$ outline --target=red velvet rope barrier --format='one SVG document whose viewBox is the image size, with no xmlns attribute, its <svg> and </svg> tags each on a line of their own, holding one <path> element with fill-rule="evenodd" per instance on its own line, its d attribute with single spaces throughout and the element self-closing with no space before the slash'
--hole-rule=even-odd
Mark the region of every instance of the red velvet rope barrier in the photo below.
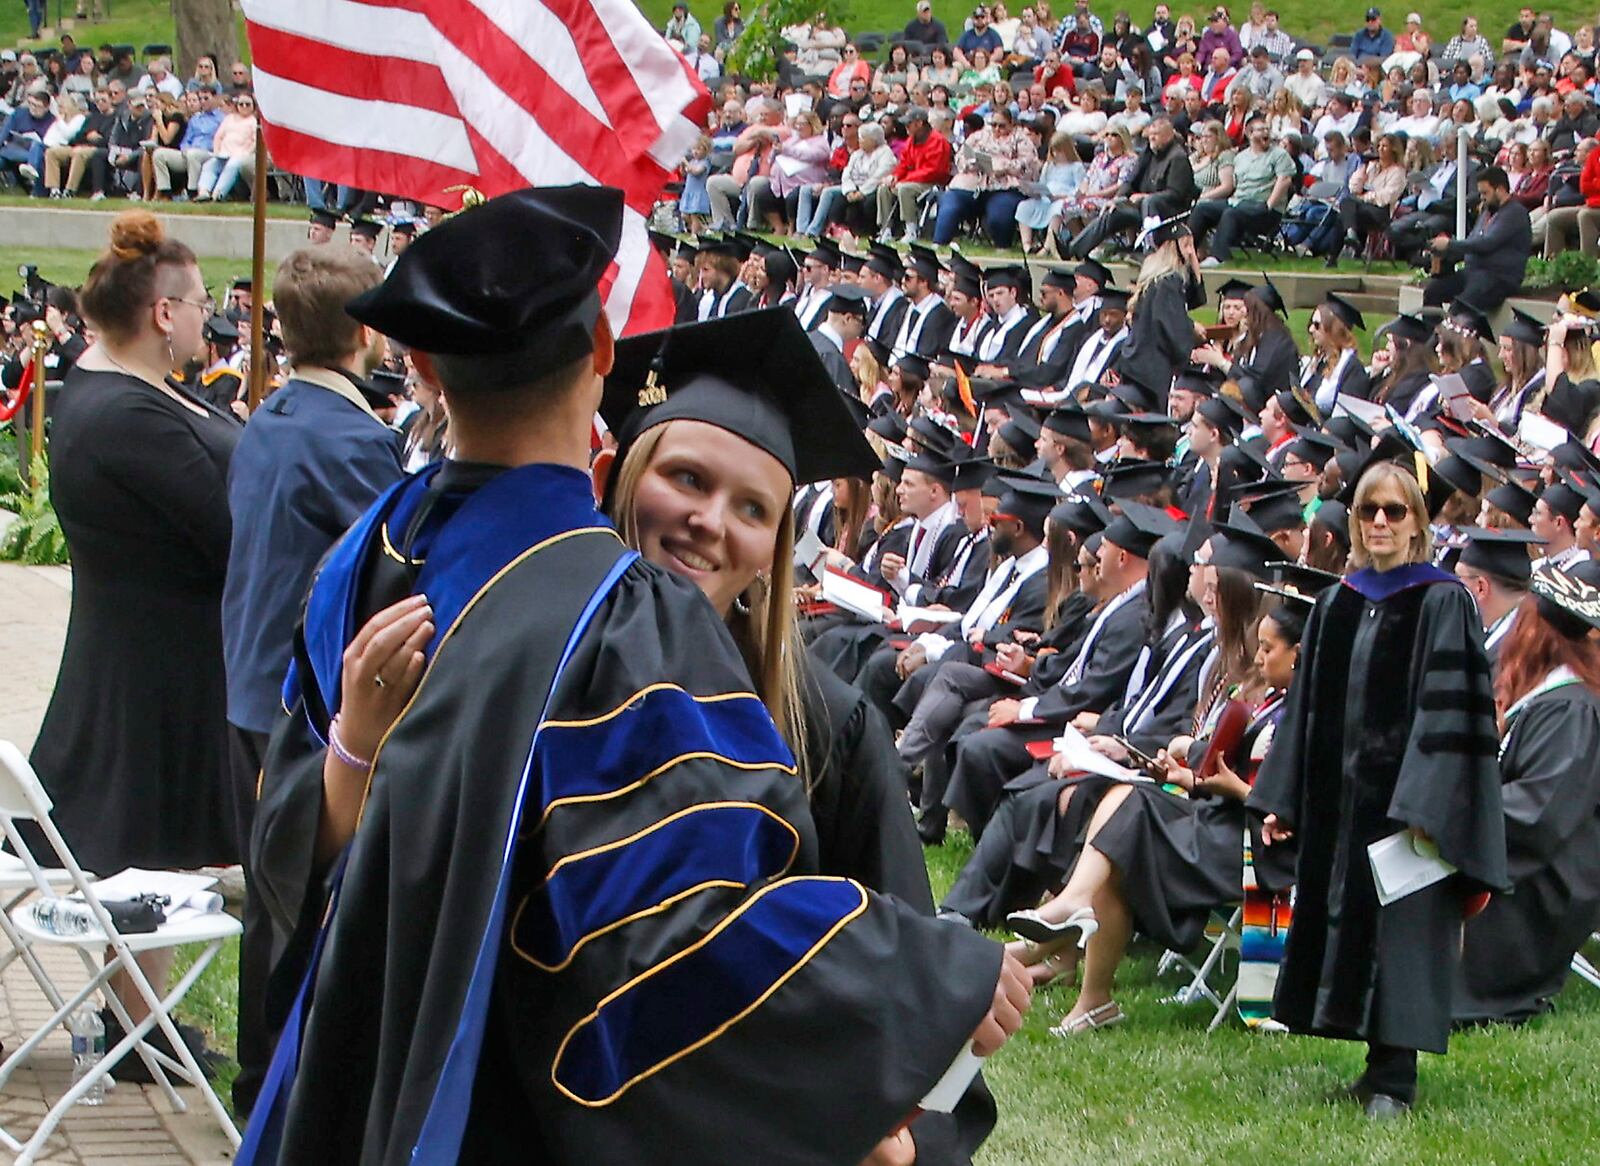
<svg viewBox="0 0 1600 1166">
<path fill-rule="evenodd" d="M 26 403 L 30 395 L 35 366 L 31 359 L 23 365 L 23 372 L 17 388 L 8 401 L 0 405 L 0 422 L 9 421 Z"/>
</svg>

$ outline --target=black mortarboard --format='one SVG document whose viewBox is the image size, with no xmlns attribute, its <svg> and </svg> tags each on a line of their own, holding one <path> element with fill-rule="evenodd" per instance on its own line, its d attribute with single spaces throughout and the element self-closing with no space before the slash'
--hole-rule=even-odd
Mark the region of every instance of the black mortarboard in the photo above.
<svg viewBox="0 0 1600 1166">
<path fill-rule="evenodd" d="M 1100 294 L 1100 308 L 1108 308 L 1126 310 L 1132 293 L 1125 289 L 1106 286 L 1101 288 Z"/>
<path fill-rule="evenodd" d="M 953 491 L 980 489 L 996 471 L 995 463 L 987 457 L 971 457 L 957 463 L 952 487 Z"/>
<path fill-rule="evenodd" d="M 382 224 L 369 219 L 362 218 L 354 221 L 351 225 L 350 231 L 353 236 L 358 236 L 375 240 L 381 235 L 383 228 Z"/>
<path fill-rule="evenodd" d="M 942 268 L 936 255 L 922 248 L 913 247 L 906 259 L 906 269 L 914 271 L 926 282 L 932 285 L 936 285 Z"/>
<path fill-rule="evenodd" d="M 1295 426 L 1297 437 L 1287 448 L 1286 453 L 1304 462 L 1315 465 L 1320 471 L 1337 451 L 1338 443 L 1331 437 L 1319 430 L 1306 426 Z"/>
<path fill-rule="evenodd" d="M 323 210 L 312 210 L 309 215 L 309 222 L 313 225 L 320 226 L 331 229 L 337 225 L 338 219 L 332 214 Z"/>
<path fill-rule="evenodd" d="M 403 219 L 394 223 L 391 227 L 391 235 L 401 235 L 413 238 L 418 232 L 419 226 L 416 221 L 409 219 Z"/>
<path fill-rule="evenodd" d="M 1528 530 L 1472 527 L 1464 527 L 1457 530 L 1457 534 L 1466 540 L 1459 557 L 1460 564 L 1485 572 L 1501 580 L 1524 586 L 1528 583 L 1531 571 L 1530 547 L 1542 542 Z"/>
<path fill-rule="evenodd" d="M 897 412 L 890 410 L 870 419 L 865 428 L 889 442 L 896 445 L 902 444 L 907 434 L 906 422 Z"/>
<path fill-rule="evenodd" d="M 349 302 L 346 313 L 385 336 L 433 356 L 506 357 L 505 380 L 483 385 L 484 391 L 526 385 L 530 377 L 557 370 L 592 351 L 592 335 L 603 306 L 598 285 L 616 253 L 621 234 L 623 197 L 616 188 L 577 185 L 524 189 L 502 195 L 445 220 L 404 250 L 385 281 Z M 529 254 L 539 255 L 537 264 L 526 261 Z"/>
<path fill-rule="evenodd" d="M 948 487 L 952 485 L 955 479 L 957 463 L 928 451 L 923 451 L 912 456 L 906 463 L 906 468 L 923 473 L 943 483 Z"/>
<path fill-rule="evenodd" d="M 1546 326 L 1539 322 L 1537 318 L 1520 309 L 1512 308 L 1510 321 L 1501 333 L 1515 341 L 1537 348 L 1545 343 Z"/>
<path fill-rule="evenodd" d="M 886 244 L 874 242 L 869 247 L 869 253 L 864 262 L 865 267 L 880 274 L 890 281 L 898 281 L 903 271 L 900 257 L 894 249 Z"/>
<path fill-rule="evenodd" d="M 841 251 L 840 256 L 841 268 L 848 274 L 858 274 L 862 269 L 865 263 L 864 257 L 854 254 Z"/>
<path fill-rule="evenodd" d="M 1377 432 L 1368 423 L 1350 411 L 1342 411 L 1324 421 L 1324 429 L 1331 436 L 1353 449 L 1361 450 L 1368 449 Z"/>
<path fill-rule="evenodd" d="M 1092 439 L 1089 427 L 1088 415 L 1082 408 L 1074 406 L 1065 406 L 1048 413 L 1042 422 L 1042 427 L 1065 437 L 1085 443 L 1090 443 Z"/>
<path fill-rule="evenodd" d="M 206 322 L 204 328 L 204 338 L 209 341 L 225 340 L 230 341 L 236 341 L 239 337 L 239 332 L 234 323 L 222 316 L 212 315 Z"/>
<path fill-rule="evenodd" d="M 1551 512 L 1564 518 L 1571 524 L 1576 523 L 1585 501 L 1585 494 L 1563 480 L 1557 480 L 1547 487 L 1539 497 Z"/>
<path fill-rule="evenodd" d="M 1117 408 L 1112 410 L 1112 415 L 1128 413 L 1142 413 L 1155 412 L 1160 404 L 1160 398 L 1155 390 L 1128 376 L 1125 376 L 1115 384 L 1102 386 L 1108 395 L 1108 399 L 1117 402 Z"/>
<path fill-rule="evenodd" d="M 1023 387 L 1014 381 L 983 378 L 971 378 L 969 383 L 974 398 L 985 407 L 1007 408 L 1013 406 L 1022 406 L 1026 403 L 1023 394 Z"/>
<path fill-rule="evenodd" d="M 960 438 L 945 427 L 924 414 L 918 414 L 910 420 L 907 427 L 909 435 L 915 437 L 920 448 L 931 450 L 942 456 L 948 456 L 960 442 Z"/>
<path fill-rule="evenodd" d="M 600 413 L 618 437 L 623 451 L 645 430 L 668 420 L 687 419 L 707 422 L 743 438 L 782 462 L 797 485 L 844 476 L 869 477 L 880 463 L 794 313 L 784 306 L 629 337 L 616 343 L 616 364 L 606 379 Z"/>
<path fill-rule="evenodd" d="M 890 453 L 885 457 L 880 470 L 890 481 L 898 483 L 901 479 L 906 463 L 903 457 Z"/>
<path fill-rule="evenodd" d="M 836 312 L 846 314 L 853 314 L 865 319 L 869 313 L 869 298 L 865 290 L 854 284 L 840 284 L 832 287 L 830 295 L 824 306 L 825 312 L 830 313 Z"/>
<path fill-rule="evenodd" d="M 1482 492 L 1484 476 L 1482 471 L 1464 456 L 1450 454 L 1431 467 L 1429 497 L 1429 512 L 1436 515 L 1449 495 L 1448 490 L 1435 498 L 1434 479 L 1439 479 L 1453 490 L 1475 497 Z"/>
<path fill-rule="evenodd" d="M 1264 563 L 1284 560 L 1286 556 L 1283 551 L 1248 514 L 1235 510 L 1226 521 L 1213 524 L 1211 536 L 1211 565 L 1218 567 L 1254 572 Z"/>
<path fill-rule="evenodd" d="M 1312 606 L 1323 591 L 1340 582 L 1341 577 L 1334 573 L 1287 561 L 1269 561 L 1248 572 L 1257 580 L 1257 588 L 1291 601 Z"/>
<path fill-rule="evenodd" d="M 1443 326 L 1457 334 L 1491 343 L 1495 341 L 1495 334 L 1489 321 L 1482 311 L 1465 300 L 1458 299 L 1450 305 Z"/>
<path fill-rule="evenodd" d="M 1312 521 L 1327 528 L 1346 551 L 1350 550 L 1349 511 L 1346 504 L 1335 499 L 1324 500 L 1313 516 Z"/>
<path fill-rule="evenodd" d="M 1540 615 L 1568 639 L 1584 639 L 1592 629 L 1600 628 L 1600 592 L 1591 564 L 1579 564 L 1565 570 L 1547 563 L 1531 573 L 1530 586 L 1539 606 Z"/>
<path fill-rule="evenodd" d="M 984 276 L 983 270 L 974 263 L 958 250 L 952 250 L 949 260 L 948 267 L 955 275 L 972 279 L 981 283 Z"/>
<path fill-rule="evenodd" d="M 1512 469 L 1517 465 L 1518 451 L 1505 437 L 1496 430 L 1484 425 L 1475 425 L 1475 435 L 1464 438 L 1451 440 L 1446 443 L 1452 452 L 1469 454 L 1478 459 L 1506 470 Z"/>
<path fill-rule="evenodd" d="M 1484 500 L 1494 507 L 1500 510 L 1524 526 L 1528 525 L 1537 499 L 1532 493 L 1514 481 L 1507 481 L 1497 486 L 1486 495 Z"/>
<path fill-rule="evenodd" d="M 1104 472 L 1103 497 L 1121 500 L 1153 495 L 1170 482 L 1170 472 L 1167 466 L 1162 462 L 1131 459 L 1122 459 L 1111 464 Z"/>
<path fill-rule="evenodd" d="M 1050 512 L 1049 519 L 1054 524 L 1065 528 L 1076 534 L 1081 541 L 1102 530 L 1112 521 L 1112 514 L 1097 495 L 1074 496 L 1059 504 Z"/>
<path fill-rule="evenodd" d="M 1143 436 L 1150 436 L 1162 430 L 1179 428 L 1180 423 L 1165 413 L 1139 412 L 1118 415 L 1117 420 L 1125 433 L 1131 432 Z"/>
<path fill-rule="evenodd" d="M 1075 278 L 1072 272 L 1064 269 L 1051 269 L 1043 277 L 1040 282 L 1041 286 L 1054 288 L 1061 291 L 1072 292 L 1076 289 Z"/>
<path fill-rule="evenodd" d="M 1042 432 L 1042 425 L 1030 410 L 1020 407 L 1015 407 L 1009 410 L 1011 419 L 1008 424 L 1017 428 L 1027 437 L 1027 443 L 1022 449 L 1031 449 Z M 1012 444 L 1008 439 L 1006 444 Z"/>
<path fill-rule="evenodd" d="M 1600 479 L 1600 460 L 1581 442 L 1572 437 L 1551 451 L 1551 459 L 1556 466 L 1583 476 L 1591 481 Z"/>
<path fill-rule="evenodd" d="M 1233 502 L 1267 533 L 1301 528 L 1305 525 L 1304 511 L 1306 506 L 1299 495 L 1305 483 L 1273 481 L 1239 487 L 1234 491 Z"/>
<path fill-rule="evenodd" d="M 1220 387 L 1221 378 L 1208 367 L 1199 365 L 1187 365 L 1177 371 L 1172 388 L 1176 390 L 1184 390 L 1203 396 L 1214 395 Z"/>
<path fill-rule="evenodd" d="M 1274 398 L 1287 418 L 1294 427 L 1298 428 L 1312 425 L 1315 420 L 1311 411 L 1314 405 L 1304 392 L 1295 388 L 1285 388 L 1274 394 Z"/>
<path fill-rule="evenodd" d="M 1051 511 L 1063 498 L 1055 482 L 1035 479 L 1020 479 L 1012 475 L 1006 475 L 1007 492 L 1000 497 L 997 514 L 1019 519 L 1027 530 L 1042 538 L 1046 519 Z"/>
<path fill-rule="evenodd" d="M 721 255 L 739 259 L 743 257 L 736 242 L 733 238 L 711 233 L 703 233 L 695 239 L 697 255 Z"/>
<path fill-rule="evenodd" d="M 1600 291 L 1587 287 L 1569 295 L 1569 305 L 1575 313 L 1591 317 L 1600 316 Z"/>
<path fill-rule="evenodd" d="M 895 357 L 893 365 L 904 373 L 908 373 L 926 382 L 932 373 L 927 360 L 913 352 L 907 352 Z"/>
<path fill-rule="evenodd" d="M 990 287 L 1011 287 L 1017 289 L 1025 298 L 1031 291 L 1031 280 L 1026 267 L 1019 265 L 1002 265 L 988 268 L 984 273 L 984 283 Z"/>
<path fill-rule="evenodd" d="M 253 278 L 247 275 L 235 278 L 231 283 L 232 290 L 247 291 L 253 291 Z"/>
<path fill-rule="evenodd" d="M 1269 310 L 1286 319 L 1288 315 L 1288 308 L 1279 290 L 1266 273 L 1261 272 L 1261 283 L 1252 288 L 1252 294 L 1266 305 Z"/>
<path fill-rule="evenodd" d="M 831 239 L 825 237 L 818 240 L 810 253 L 810 257 L 822 263 L 829 268 L 835 270 L 839 269 L 843 263 L 843 255 L 837 244 Z"/>
<path fill-rule="evenodd" d="M 768 246 L 765 241 L 747 232 L 735 230 L 725 241 L 727 245 L 741 262 L 747 259 L 759 249 Z"/>
<path fill-rule="evenodd" d="M 1233 440 L 1251 420 L 1241 403 L 1224 394 L 1203 398 L 1196 406 L 1196 411 L 1205 420 L 1222 433 L 1225 440 Z"/>
<path fill-rule="evenodd" d="M 980 280 L 967 275 L 958 273 L 953 280 L 952 290 L 959 291 L 970 299 L 981 299 L 983 294 L 982 286 Z"/>
<path fill-rule="evenodd" d="M 1120 501 L 1121 513 L 1106 526 L 1104 533 L 1105 540 L 1139 557 L 1147 557 L 1158 541 L 1167 535 L 1179 532 L 1183 528 L 1166 511 L 1130 500 Z"/>
<path fill-rule="evenodd" d="M 1216 293 L 1219 300 L 1236 299 L 1243 299 L 1246 294 L 1253 290 L 1253 285 L 1236 277 L 1232 277 L 1219 286 Z"/>
<path fill-rule="evenodd" d="M 1086 258 L 1078 263 L 1072 270 L 1071 274 L 1076 277 L 1082 277 L 1090 280 L 1102 288 L 1112 283 L 1113 275 L 1109 267 L 1097 260 Z"/>
<path fill-rule="evenodd" d="M 1401 313 L 1384 326 L 1384 331 L 1412 343 L 1422 343 L 1427 341 L 1434 329 L 1424 320 L 1417 316 L 1406 313 Z"/>
<path fill-rule="evenodd" d="M 1331 292 L 1325 294 L 1323 304 L 1350 329 L 1365 330 L 1366 326 L 1363 316 L 1358 309 L 1347 300 L 1337 293 Z"/>
<path fill-rule="evenodd" d="M 1136 245 L 1146 242 L 1153 248 L 1192 234 L 1188 222 L 1189 210 L 1159 221 L 1142 233 Z"/>
</svg>

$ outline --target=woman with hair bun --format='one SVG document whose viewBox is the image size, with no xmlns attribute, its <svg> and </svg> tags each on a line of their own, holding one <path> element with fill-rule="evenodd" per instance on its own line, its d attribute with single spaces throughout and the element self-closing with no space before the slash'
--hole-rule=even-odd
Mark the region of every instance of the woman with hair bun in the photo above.
<svg viewBox="0 0 1600 1166">
<path fill-rule="evenodd" d="M 82 310 L 98 336 L 67 376 L 55 408 L 51 433 L 52 495 L 74 564 L 72 610 L 57 682 L 31 760 L 55 802 L 55 820 L 85 868 L 108 874 L 126 867 L 189 868 L 237 861 L 229 784 L 225 778 L 224 689 L 220 604 L 231 530 L 225 480 L 239 429 L 237 422 L 178 388 L 174 372 L 203 352 L 202 329 L 212 309 L 194 254 L 147 212 L 131 210 L 112 223 L 109 249 L 94 263 L 82 292 Z"/>
</svg>

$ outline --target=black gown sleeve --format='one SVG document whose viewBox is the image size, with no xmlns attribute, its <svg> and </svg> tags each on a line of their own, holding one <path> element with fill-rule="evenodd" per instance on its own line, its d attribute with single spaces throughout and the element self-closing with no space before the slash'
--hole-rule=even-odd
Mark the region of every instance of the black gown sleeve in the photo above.
<svg viewBox="0 0 1600 1166">
<path fill-rule="evenodd" d="M 1595 702 L 1537 699 L 1516 717 L 1504 761 L 1506 783 L 1502 788 L 1506 828 L 1509 876 L 1516 883 L 1548 865 L 1581 830 L 1591 827 L 1600 798 L 1600 708 Z"/>
</svg>

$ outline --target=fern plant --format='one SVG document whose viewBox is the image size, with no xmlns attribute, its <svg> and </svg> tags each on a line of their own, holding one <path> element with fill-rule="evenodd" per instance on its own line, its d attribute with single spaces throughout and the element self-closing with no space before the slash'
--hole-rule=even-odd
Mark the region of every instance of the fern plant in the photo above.
<svg viewBox="0 0 1600 1166">
<path fill-rule="evenodd" d="M 68 562 L 68 551 L 65 537 L 50 499 L 48 455 L 42 453 L 36 461 L 38 483 L 35 487 L 22 479 L 15 462 L 8 459 L 0 460 L 0 508 L 14 512 L 16 517 L 0 540 L 0 560 L 36 565 L 58 565 Z"/>
</svg>

